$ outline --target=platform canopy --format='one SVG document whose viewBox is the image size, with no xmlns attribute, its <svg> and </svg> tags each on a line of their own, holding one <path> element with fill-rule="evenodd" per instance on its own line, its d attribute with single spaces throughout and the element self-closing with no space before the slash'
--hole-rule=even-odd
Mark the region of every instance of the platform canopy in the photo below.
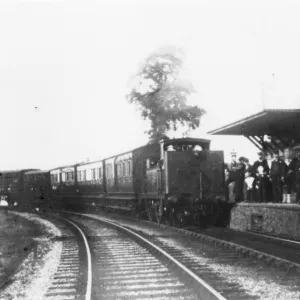
<svg viewBox="0 0 300 300">
<path fill-rule="evenodd" d="M 242 135 L 248 138 L 256 146 L 261 150 L 265 150 L 271 152 L 276 149 L 283 149 L 300 143 L 300 109 L 265 109 L 265 110 L 219 128 L 208 132 L 208 134 L 217 135 Z M 264 136 L 270 137 L 270 141 L 265 141 Z"/>
</svg>

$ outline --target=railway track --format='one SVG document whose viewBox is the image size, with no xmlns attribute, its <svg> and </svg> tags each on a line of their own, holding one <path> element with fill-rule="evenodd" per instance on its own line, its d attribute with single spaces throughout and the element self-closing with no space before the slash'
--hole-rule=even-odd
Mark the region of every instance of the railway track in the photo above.
<svg viewBox="0 0 300 300">
<path fill-rule="evenodd" d="M 91 298 L 92 275 L 91 258 L 91 252 L 86 236 L 80 228 L 73 222 L 65 218 L 55 216 L 59 221 L 67 224 L 74 233 L 74 236 L 64 236 L 59 238 L 62 243 L 62 250 L 59 265 L 45 296 L 45 299 L 50 300 L 58 300 L 81 299 L 90 300 Z"/>
<path fill-rule="evenodd" d="M 182 264 L 174 257 L 144 237 L 125 227 L 103 219 L 97 220 L 72 214 L 67 216 L 85 232 L 92 252 L 93 266 L 93 276 L 92 299 L 141 299 L 145 300 L 149 299 L 153 300 L 166 299 L 181 299 L 226 300 L 223 296 L 188 268 Z"/>
<path fill-rule="evenodd" d="M 120 216 L 109 220 L 109 216 L 89 215 L 84 215 L 89 217 L 104 220 L 120 224 L 150 241 L 183 265 L 197 276 L 202 279 L 226 299 L 300 299 L 299 282 L 299 273 L 293 268 L 281 268 L 286 265 L 277 264 L 263 265 L 258 258 L 254 250 L 253 254 L 249 249 L 247 255 L 241 251 L 237 251 L 236 245 L 233 247 L 223 241 L 213 239 L 209 242 L 205 241 L 199 237 L 197 233 L 175 228 L 170 228 L 147 222 L 137 222 L 133 219 L 129 220 Z"/>
<path fill-rule="evenodd" d="M 244 258 L 256 259 L 267 265 L 277 267 L 286 271 L 293 269 L 297 271 L 300 275 L 300 242 L 298 241 L 277 237 L 256 232 L 239 232 L 231 229 L 214 227 L 205 229 L 194 226 L 184 227 L 176 227 L 138 219 L 111 213 L 102 215 L 109 218 L 111 217 L 117 220 L 127 220 L 140 223 L 146 225 L 152 226 L 181 233 L 188 237 L 191 236 L 197 238 L 198 240 L 207 244 L 240 253 Z"/>
</svg>

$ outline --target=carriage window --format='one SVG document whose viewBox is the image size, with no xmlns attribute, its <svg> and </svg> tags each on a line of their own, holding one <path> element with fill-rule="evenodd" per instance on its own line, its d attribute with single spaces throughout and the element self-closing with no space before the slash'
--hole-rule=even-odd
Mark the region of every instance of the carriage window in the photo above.
<svg viewBox="0 0 300 300">
<path fill-rule="evenodd" d="M 126 162 L 128 163 L 128 175 L 131 176 L 131 161 Z"/>
<path fill-rule="evenodd" d="M 57 183 L 56 176 L 55 175 L 57 174 L 51 174 L 51 182 L 55 183 L 56 181 Z"/>
<path fill-rule="evenodd" d="M 92 172 L 91 176 L 92 174 L 92 180 L 95 180 L 96 178 L 96 169 L 91 169 L 91 174 Z"/>
<path fill-rule="evenodd" d="M 124 164 L 123 162 L 119 162 L 121 163 L 117 164 L 117 171 L 118 177 L 123 177 L 125 174 Z"/>
<path fill-rule="evenodd" d="M 126 176 L 127 175 L 126 168 L 126 164 L 124 161 L 122 164 L 122 176 Z"/>
<path fill-rule="evenodd" d="M 67 172 L 65 173 L 66 175 L 66 181 L 73 181 L 74 179 L 74 173 L 72 170 L 71 172 Z"/>
<path fill-rule="evenodd" d="M 123 175 L 123 166 L 122 161 L 119 166 L 120 168 L 120 177 L 124 176 Z"/>
<path fill-rule="evenodd" d="M 149 157 L 146 161 L 146 168 L 149 169 L 150 169 L 151 164 L 150 161 Z"/>
<path fill-rule="evenodd" d="M 187 151 L 202 151 L 203 149 L 203 147 L 199 145 L 191 144 L 173 144 L 171 145 L 167 145 L 165 149 L 166 150 L 169 152 L 170 151 L 184 152 Z"/>
<path fill-rule="evenodd" d="M 112 164 L 110 164 L 106 166 L 107 178 L 112 178 L 113 176 L 112 168 Z"/>
<path fill-rule="evenodd" d="M 158 163 L 159 159 L 155 158 L 147 158 L 146 163 L 146 168 L 149 169 L 156 167 Z"/>
</svg>

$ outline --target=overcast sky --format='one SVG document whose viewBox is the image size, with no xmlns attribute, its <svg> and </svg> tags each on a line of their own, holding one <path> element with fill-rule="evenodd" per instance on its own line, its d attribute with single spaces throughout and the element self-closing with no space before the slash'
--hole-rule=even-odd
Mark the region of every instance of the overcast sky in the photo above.
<svg viewBox="0 0 300 300">
<path fill-rule="evenodd" d="M 0 0 L 0 95 L 1 141 L 0 170 L 31 167 L 44 169 L 81 161 L 86 158 L 98 159 L 132 149 L 148 142 L 144 133 L 148 125 L 139 115 L 134 106 L 128 104 L 125 98 L 128 88 L 129 77 L 135 72 L 141 60 L 150 52 L 162 46 L 170 44 L 185 48 L 186 60 L 182 75 L 191 80 L 197 92 L 190 101 L 206 109 L 207 115 L 203 118 L 201 128 L 192 133 L 192 137 L 207 137 L 206 132 L 263 109 L 263 101 L 266 108 L 300 108 L 300 17 L 300 1 L 219 1 L 155 0 L 83 1 L 26 1 Z M 256 150 L 245 138 L 211 137 L 213 149 L 224 150 L 226 155 L 234 148 L 239 154 L 252 158 Z"/>
</svg>

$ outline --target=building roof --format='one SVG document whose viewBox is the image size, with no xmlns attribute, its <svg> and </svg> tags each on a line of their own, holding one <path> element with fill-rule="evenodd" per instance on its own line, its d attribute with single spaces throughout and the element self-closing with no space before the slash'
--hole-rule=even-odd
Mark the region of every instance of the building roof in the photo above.
<svg viewBox="0 0 300 300">
<path fill-rule="evenodd" d="M 208 134 L 217 135 L 233 135 L 256 136 L 262 136 L 264 135 L 281 137 L 300 138 L 300 109 L 265 109 L 265 110 L 224 126 L 208 132 Z"/>
</svg>

